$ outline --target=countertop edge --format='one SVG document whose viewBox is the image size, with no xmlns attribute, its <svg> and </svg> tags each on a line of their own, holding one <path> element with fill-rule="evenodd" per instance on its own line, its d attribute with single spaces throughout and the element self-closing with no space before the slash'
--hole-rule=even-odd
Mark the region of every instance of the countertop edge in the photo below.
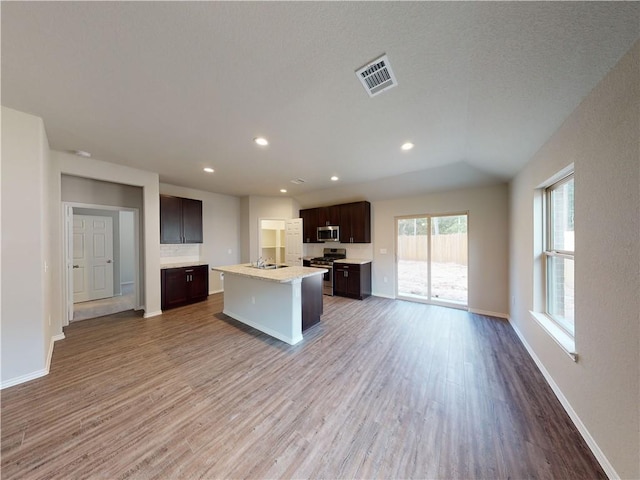
<svg viewBox="0 0 640 480">
<path fill-rule="evenodd" d="M 339 259 L 334 261 L 334 263 L 347 264 L 355 264 L 364 265 L 362 264 L 372 263 L 372 259 L 361 259 L 347 258 L 345 259 Z"/>
<path fill-rule="evenodd" d="M 204 261 L 200 262 L 187 262 L 181 263 L 164 264 L 159 265 L 161 270 L 167 269 L 180 268 L 184 268 L 200 266 L 207 266 L 210 264 L 207 262 Z"/>
<path fill-rule="evenodd" d="M 251 267 L 246 264 L 238 264 L 240 265 L 218 266 L 211 267 L 212 270 L 230 274 L 242 276 L 250 278 L 278 283 L 289 283 L 297 279 L 301 279 L 316 275 L 321 275 L 329 270 L 313 267 L 292 266 L 278 269 L 259 269 Z M 287 275 L 283 278 L 278 278 L 278 275 L 281 276 Z M 305 269 L 305 272 L 301 272 L 299 269 Z"/>
</svg>

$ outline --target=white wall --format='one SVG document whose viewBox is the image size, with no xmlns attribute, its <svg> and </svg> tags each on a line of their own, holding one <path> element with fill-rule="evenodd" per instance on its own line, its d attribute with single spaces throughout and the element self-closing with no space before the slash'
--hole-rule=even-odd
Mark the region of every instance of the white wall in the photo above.
<svg viewBox="0 0 640 480">
<path fill-rule="evenodd" d="M 130 211 L 119 211 L 119 218 L 120 246 L 120 284 L 135 282 L 135 270 L 134 266 L 135 258 L 135 250 L 134 213 Z"/>
<path fill-rule="evenodd" d="M 52 176 L 56 186 L 49 199 L 58 206 L 57 214 L 52 223 L 51 236 L 52 248 L 54 252 L 58 252 L 55 271 L 59 273 L 55 284 L 54 297 L 61 301 L 57 312 L 61 320 L 64 316 L 64 301 L 62 291 L 63 274 L 62 267 L 63 238 L 62 234 L 61 183 L 62 175 L 98 180 L 136 187 L 142 187 L 142 208 L 141 215 L 143 227 L 140 232 L 141 260 L 143 267 L 141 274 L 143 281 L 140 287 L 143 293 L 143 306 L 146 317 L 161 314 L 160 303 L 159 203 L 159 182 L 157 173 L 148 172 L 95 159 L 82 158 L 65 152 L 51 151 Z M 119 202 L 127 199 L 127 195 L 114 197 L 115 206 L 130 206 Z M 75 197 L 64 197 L 73 202 Z M 96 182 L 95 187 L 100 189 L 100 183 Z M 65 189 L 65 196 L 71 190 Z M 65 184 L 70 180 L 65 177 Z"/>
<path fill-rule="evenodd" d="M 515 300 L 510 320 L 530 349 L 609 475 L 618 478 L 640 478 L 640 195 L 640 157 L 638 140 L 640 131 L 640 41 L 633 48 L 584 100 L 559 129 L 511 183 L 510 291 Z M 575 279 L 575 344 L 579 356 L 576 364 L 529 315 L 537 302 L 533 292 L 541 290 L 542 285 L 534 283 L 537 255 L 534 244 L 534 209 L 533 195 L 537 187 L 572 162 L 575 166 L 575 234 L 576 256 Z"/>
<path fill-rule="evenodd" d="M 144 206 L 143 201 L 143 192 L 141 187 L 107 181 L 102 180 L 71 175 L 62 175 L 61 180 L 61 195 L 62 201 L 119 207 L 135 208 L 142 212 Z M 118 165 L 112 164 L 116 170 Z M 70 158 L 80 158 L 72 156 Z"/>
<path fill-rule="evenodd" d="M 250 196 L 240 198 L 240 229 L 241 251 L 241 263 L 248 263 L 250 260 L 250 235 L 249 231 L 250 227 L 249 223 L 250 211 Z"/>
<path fill-rule="evenodd" d="M 276 219 L 290 219 L 299 217 L 298 205 L 292 198 L 285 197 L 250 196 L 242 198 L 243 204 L 241 222 L 248 222 L 248 243 L 243 242 L 243 249 L 241 257 L 243 262 L 255 262 L 259 257 L 259 222 L 261 218 Z M 247 229 L 245 224 L 242 229 Z M 245 252 L 244 248 L 249 248 Z"/>
<path fill-rule="evenodd" d="M 1 382 L 4 387 L 46 374 L 48 367 L 48 356 L 53 336 L 61 333 L 60 325 L 50 325 L 50 317 L 52 296 L 51 251 L 47 243 L 47 230 L 50 210 L 45 194 L 49 188 L 47 175 L 48 145 L 43 123 L 40 118 L 7 108 L 2 106 L 2 174 L 1 185 L 2 207 L 2 258 L 1 353 Z"/>
<path fill-rule="evenodd" d="M 199 260 L 207 262 L 211 266 L 220 266 L 240 263 L 240 198 L 232 196 L 207 192 L 166 184 L 160 184 L 160 193 L 175 196 L 200 200 L 203 202 L 203 242 L 199 247 Z M 209 271 L 209 289 L 210 293 L 222 291 L 223 287 L 219 273 Z"/>
<path fill-rule="evenodd" d="M 60 184 L 61 201 L 66 202 L 71 202 L 88 205 L 99 205 L 122 208 L 133 208 L 139 211 L 139 231 L 143 231 L 144 224 L 142 212 L 144 208 L 143 201 L 142 188 L 133 186 L 68 175 L 61 175 Z M 74 214 L 81 212 L 90 215 L 104 215 L 112 217 L 114 228 L 114 294 L 121 293 L 120 272 L 119 211 L 106 209 L 102 210 L 93 210 L 73 207 Z M 136 287 L 140 290 L 141 298 L 144 298 L 144 244 L 140 244 L 140 249 L 138 269 L 140 273 L 140 284 Z"/>
<path fill-rule="evenodd" d="M 374 295 L 395 297 L 396 279 L 394 254 L 395 242 L 395 217 L 410 215 L 458 213 L 469 212 L 468 227 L 469 263 L 468 281 L 469 293 L 468 301 L 469 308 L 475 311 L 506 317 L 509 311 L 508 306 L 508 190 L 506 185 L 436 193 L 419 196 L 372 202 L 372 233 L 373 241 L 372 290 Z M 380 249 L 386 249 L 387 254 L 380 253 Z M 383 283 L 385 275 L 389 282 Z"/>
</svg>

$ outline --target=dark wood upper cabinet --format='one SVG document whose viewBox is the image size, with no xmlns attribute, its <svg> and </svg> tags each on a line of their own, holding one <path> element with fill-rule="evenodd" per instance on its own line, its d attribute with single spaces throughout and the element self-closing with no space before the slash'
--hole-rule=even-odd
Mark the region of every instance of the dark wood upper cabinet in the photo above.
<svg viewBox="0 0 640 480">
<path fill-rule="evenodd" d="M 202 201 L 199 200 L 187 199 L 182 198 L 182 222 L 184 243 L 202 243 L 203 239 Z"/>
<path fill-rule="evenodd" d="M 303 243 L 317 243 L 317 232 L 319 208 L 312 208 L 310 209 L 306 209 L 300 210 L 299 214 L 303 221 Z"/>
<path fill-rule="evenodd" d="M 181 198 L 163 195 L 160 195 L 160 231 L 161 243 L 166 244 L 177 244 L 182 243 L 182 205 Z"/>
<path fill-rule="evenodd" d="M 361 201 L 340 205 L 340 239 L 341 243 L 371 243 L 371 238 L 370 203 L 366 201 Z"/>
<path fill-rule="evenodd" d="M 318 208 L 318 226 L 335 226 L 340 225 L 340 205 L 333 205 L 335 206 L 321 207 Z"/>
<path fill-rule="evenodd" d="M 370 218 L 371 214 L 370 202 L 366 201 L 361 201 L 352 203 L 306 209 L 300 210 L 300 216 L 303 220 L 304 243 L 317 243 L 317 226 L 323 226 L 336 225 L 340 226 L 340 243 L 371 243 L 371 222 Z"/>
<path fill-rule="evenodd" d="M 164 195 L 160 195 L 160 244 L 167 244 L 194 243 L 203 243 L 202 215 L 202 201 Z"/>
</svg>

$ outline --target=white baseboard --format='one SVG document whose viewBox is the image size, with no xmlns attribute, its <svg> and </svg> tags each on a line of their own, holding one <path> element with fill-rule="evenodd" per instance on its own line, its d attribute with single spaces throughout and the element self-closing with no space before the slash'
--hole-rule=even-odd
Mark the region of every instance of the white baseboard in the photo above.
<svg viewBox="0 0 640 480">
<path fill-rule="evenodd" d="M 54 342 L 65 338 L 64 332 L 60 334 L 51 337 L 50 342 L 49 350 L 47 355 L 46 364 L 45 368 L 31 373 L 14 378 L 5 381 L 0 384 L 0 390 L 36 379 L 45 376 L 49 373 L 51 360 L 54 346 Z"/>
<path fill-rule="evenodd" d="M 152 312 L 147 313 L 147 312 L 144 313 L 143 318 L 149 318 L 161 315 L 163 311 L 159 310 L 158 311 Z"/>
<path fill-rule="evenodd" d="M 55 335 L 51 337 L 49 349 L 47 359 L 45 370 L 46 370 L 46 374 L 48 374 L 50 369 L 50 365 L 53 353 L 54 345 L 55 341 L 61 340 L 65 338 L 65 337 L 64 333 L 60 333 L 62 334 Z"/>
<path fill-rule="evenodd" d="M 381 294 L 382 293 L 373 292 L 372 295 L 373 296 L 390 299 L 395 299 L 395 297 L 391 295 Z"/>
<path fill-rule="evenodd" d="M 472 313 L 488 316 L 501 318 L 509 320 L 509 315 L 504 313 L 495 312 L 478 309 L 473 308 L 469 308 L 468 310 L 471 314 Z"/>
<path fill-rule="evenodd" d="M 218 290 L 211 291 L 210 290 L 208 294 L 210 295 L 224 292 L 223 288 Z"/>
<path fill-rule="evenodd" d="M 48 374 L 48 369 L 42 369 L 40 370 L 5 381 L 4 380 L 0 386 L 0 389 L 4 389 L 10 387 L 32 380 L 39 378 Z"/>
<path fill-rule="evenodd" d="M 135 283 L 133 281 L 129 281 L 127 282 L 121 282 L 121 285 L 130 285 Z"/>
<path fill-rule="evenodd" d="M 609 478 L 614 479 L 621 478 L 617 473 L 590 433 L 561 390 L 524 337 L 515 324 L 509 318 L 510 324 L 543 375 L 549 385 L 594 455 Z"/>
</svg>

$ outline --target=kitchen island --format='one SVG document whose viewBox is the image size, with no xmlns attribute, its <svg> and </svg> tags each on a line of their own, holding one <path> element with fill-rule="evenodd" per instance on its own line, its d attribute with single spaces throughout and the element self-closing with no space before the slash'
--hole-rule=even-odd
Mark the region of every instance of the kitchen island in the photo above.
<svg viewBox="0 0 640 480">
<path fill-rule="evenodd" d="M 224 306 L 223 313 L 241 322 L 289 344 L 294 345 L 302 340 L 302 332 L 307 328 L 319 322 L 322 311 L 322 277 L 327 269 L 296 266 L 269 269 L 257 268 L 249 264 L 212 267 L 212 270 L 222 272 L 224 276 Z"/>
</svg>

